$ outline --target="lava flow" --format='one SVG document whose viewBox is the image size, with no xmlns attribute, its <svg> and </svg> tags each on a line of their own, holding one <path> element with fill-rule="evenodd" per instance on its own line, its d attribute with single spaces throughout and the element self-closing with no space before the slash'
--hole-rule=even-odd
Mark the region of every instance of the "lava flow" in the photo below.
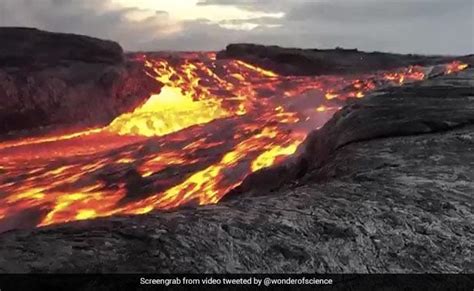
<svg viewBox="0 0 474 291">
<path fill-rule="evenodd" d="M 237 60 L 216 60 L 214 52 L 176 55 L 152 54 L 134 56 L 142 62 L 147 75 L 162 84 L 161 93 L 152 96 L 143 104 L 132 112 L 119 116 L 107 126 L 79 132 L 0 142 L 0 230 L 23 227 L 40 226 L 121 214 L 142 214 L 157 209 L 169 209 L 190 203 L 201 204 L 217 203 L 224 195 L 237 186 L 251 173 L 276 164 L 295 152 L 310 131 L 320 127 L 343 105 L 347 98 L 362 98 L 370 91 L 386 86 L 394 86 L 425 79 L 431 69 L 417 66 L 367 75 L 350 76 L 285 77 Z M 460 71 L 468 66 L 458 62 L 442 66 L 444 74 Z"/>
</svg>

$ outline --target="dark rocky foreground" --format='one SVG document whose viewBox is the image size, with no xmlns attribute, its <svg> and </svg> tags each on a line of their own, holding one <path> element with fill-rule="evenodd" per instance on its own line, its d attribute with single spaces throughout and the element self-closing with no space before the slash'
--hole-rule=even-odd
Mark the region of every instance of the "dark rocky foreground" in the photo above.
<svg viewBox="0 0 474 291">
<path fill-rule="evenodd" d="M 281 272 L 356 273 L 399 272 L 473 273 L 474 269 L 472 258 L 474 236 L 472 199 L 474 189 L 474 68 L 458 74 L 440 77 L 417 84 L 378 92 L 341 110 L 319 132 L 312 133 L 300 150 L 300 156 L 284 166 L 264 171 L 250 178 L 223 202 L 217 205 L 184 208 L 173 212 L 159 212 L 133 217 L 113 217 L 31 230 L 11 231 L 0 235 L 0 272 Z"/>
<path fill-rule="evenodd" d="M 283 75 L 315 75 L 338 74 L 354 74 L 367 73 L 376 70 L 387 70 L 414 65 L 418 65 L 429 66 L 452 61 L 455 57 L 438 56 L 408 55 L 380 52 L 363 52 L 356 49 L 344 49 L 340 48 L 332 49 L 312 49 L 284 48 L 276 46 L 267 46 L 252 44 L 231 44 L 218 54 L 218 58 L 226 58 L 239 59 L 271 70 Z"/>
<path fill-rule="evenodd" d="M 126 59 L 120 46 L 116 43 L 78 35 L 46 32 L 30 28 L 12 28 L 0 27 L 0 135 L 13 131 L 37 129 L 41 127 L 55 125 L 81 127 L 104 125 L 120 114 L 131 110 L 149 97 L 151 92 L 159 92 L 157 82 L 145 76 L 141 66 L 137 66 L 134 62 Z"/>
</svg>

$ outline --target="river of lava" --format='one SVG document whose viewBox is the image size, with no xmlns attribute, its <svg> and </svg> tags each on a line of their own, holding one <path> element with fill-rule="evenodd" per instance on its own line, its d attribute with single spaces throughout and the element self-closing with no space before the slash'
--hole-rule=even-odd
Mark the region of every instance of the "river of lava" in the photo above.
<svg viewBox="0 0 474 291">
<path fill-rule="evenodd" d="M 276 164 L 293 154 L 309 132 L 320 127 L 350 98 L 361 98 L 374 89 L 422 80 L 434 69 L 416 66 L 368 75 L 350 76 L 284 77 L 237 60 L 216 60 L 214 53 L 184 53 L 171 55 L 159 54 L 134 55 L 135 61 L 142 63 L 147 75 L 162 84 L 162 90 L 133 111 L 119 116 L 106 127 L 58 135 L 4 141 L 0 143 L 0 231 L 16 228 L 40 226 L 121 214 L 142 214 L 157 209 L 169 209 L 188 204 L 216 204 L 224 195 L 237 186 L 251 173 Z M 459 71 L 467 66 L 457 62 L 436 68 L 442 74 Z"/>
</svg>

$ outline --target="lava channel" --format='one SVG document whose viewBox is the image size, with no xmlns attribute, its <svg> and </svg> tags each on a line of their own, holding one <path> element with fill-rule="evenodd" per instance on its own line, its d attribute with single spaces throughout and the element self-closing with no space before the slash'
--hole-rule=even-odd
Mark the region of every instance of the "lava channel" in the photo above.
<svg viewBox="0 0 474 291">
<path fill-rule="evenodd" d="M 148 76 L 163 84 L 162 90 L 132 112 L 119 116 L 107 126 L 68 134 L 0 141 L 0 231 L 16 228 L 40 226 L 115 215 L 143 214 L 156 209 L 170 209 L 191 203 L 200 205 L 216 203 L 227 193 L 239 185 L 249 174 L 279 163 L 294 153 L 309 132 L 322 126 L 350 98 L 362 98 L 369 92 L 385 86 L 396 86 L 425 79 L 430 68 L 414 66 L 386 72 L 353 76 L 288 77 L 236 60 L 216 60 L 214 52 L 197 54 L 184 54 L 171 60 L 165 55 L 139 55 Z M 468 67 L 458 61 L 442 66 L 445 74 L 456 72 Z"/>
</svg>

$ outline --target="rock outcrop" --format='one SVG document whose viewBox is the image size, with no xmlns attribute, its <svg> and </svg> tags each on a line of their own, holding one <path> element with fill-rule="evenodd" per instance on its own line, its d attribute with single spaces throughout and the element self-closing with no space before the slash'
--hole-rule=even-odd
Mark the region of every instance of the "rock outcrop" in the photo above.
<svg viewBox="0 0 474 291">
<path fill-rule="evenodd" d="M 129 111 L 148 98 L 152 92 L 160 91 L 157 83 L 146 76 L 143 72 L 142 67 L 132 61 L 127 61 L 120 46 L 115 42 L 101 40 L 85 36 L 48 32 L 27 28 L 0 28 L 0 135 L 13 131 L 35 129 L 40 127 L 57 125 L 64 126 L 87 127 L 105 124 L 121 113 Z"/>
<path fill-rule="evenodd" d="M 323 50 L 319 49 L 308 49 L 286 48 L 275 46 L 267 46 L 252 44 L 232 44 L 218 54 L 218 58 L 231 58 L 240 59 L 273 71 L 283 75 L 316 75 L 339 74 L 356 74 L 372 72 L 376 70 L 386 70 L 414 65 L 422 65 L 426 66 L 449 62 L 454 57 L 434 56 L 432 57 L 420 55 L 406 55 L 375 52 L 368 53 L 359 51 L 356 49 L 344 49 L 340 48 Z"/>
<path fill-rule="evenodd" d="M 342 109 L 319 131 L 311 134 L 300 151 L 300 158 L 282 167 L 257 174 L 242 194 L 236 192 L 222 203 L 200 207 L 189 207 L 170 212 L 155 212 L 140 216 L 113 217 L 36 229 L 11 231 L 0 235 L 0 272 L 274 272 L 347 273 L 408 272 L 473 273 L 472 242 L 474 238 L 472 201 L 474 190 L 474 68 L 460 73 L 394 89 L 384 89 Z M 257 186 L 266 184 L 265 177 L 274 183 L 278 179 L 285 182 L 272 189 Z"/>
</svg>

